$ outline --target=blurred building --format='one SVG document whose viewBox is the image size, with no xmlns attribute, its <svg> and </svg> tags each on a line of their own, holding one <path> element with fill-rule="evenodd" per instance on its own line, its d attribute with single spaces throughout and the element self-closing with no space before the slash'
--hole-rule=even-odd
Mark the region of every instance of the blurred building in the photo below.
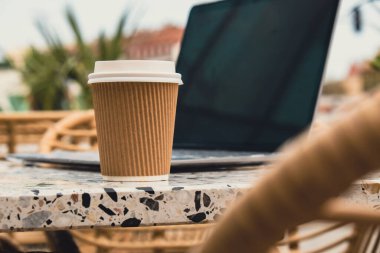
<svg viewBox="0 0 380 253">
<path fill-rule="evenodd" d="M 174 26 L 167 26 L 159 30 L 151 31 L 144 31 L 138 32 L 131 37 L 124 40 L 124 50 L 129 59 L 144 59 L 167 60 L 171 60 L 175 61 L 177 59 L 184 30 L 183 28 Z"/>
</svg>

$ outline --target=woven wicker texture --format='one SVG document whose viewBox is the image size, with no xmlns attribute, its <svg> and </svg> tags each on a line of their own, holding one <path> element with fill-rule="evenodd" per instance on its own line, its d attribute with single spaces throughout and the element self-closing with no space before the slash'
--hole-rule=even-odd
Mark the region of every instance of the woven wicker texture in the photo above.
<svg viewBox="0 0 380 253">
<path fill-rule="evenodd" d="M 320 216 L 321 207 L 326 201 L 344 191 L 353 181 L 371 170 L 379 167 L 380 163 L 379 151 L 380 147 L 380 99 L 376 98 L 366 103 L 354 113 L 341 121 L 316 138 L 309 140 L 301 139 L 287 151 L 282 160 L 275 165 L 274 171 L 263 180 L 253 189 L 248 192 L 225 216 L 222 222 L 218 226 L 215 232 L 199 251 L 203 253 L 243 252 L 268 252 L 269 248 L 282 237 L 285 230 Z"/>
<path fill-rule="evenodd" d="M 74 112 L 56 123 L 49 128 L 42 138 L 40 144 L 40 153 L 48 153 L 56 149 L 72 151 L 78 151 L 97 150 L 97 139 L 95 121 L 94 116 L 94 112 L 91 110 L 87 111 L 81 112 Z"/>
</svg>

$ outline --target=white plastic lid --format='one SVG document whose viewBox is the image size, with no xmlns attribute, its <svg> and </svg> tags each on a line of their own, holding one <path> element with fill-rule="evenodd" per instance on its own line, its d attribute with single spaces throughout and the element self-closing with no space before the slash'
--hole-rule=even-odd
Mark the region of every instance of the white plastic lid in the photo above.
<svg viewBox="0 0 380 253">
<path fill-rule="evenodd" d="M 88 77 L 89 79 L 88 84 L 104 82 L 159 82 L 184 84 L 181 79 L 181 75 L 175 72 L 175 66 L 174 62 L 170 61 L 144 60 L 117 60 L 113 61 L 97 61 L 95 64 L 94 73 L 91 73 Z"/>
</svg>

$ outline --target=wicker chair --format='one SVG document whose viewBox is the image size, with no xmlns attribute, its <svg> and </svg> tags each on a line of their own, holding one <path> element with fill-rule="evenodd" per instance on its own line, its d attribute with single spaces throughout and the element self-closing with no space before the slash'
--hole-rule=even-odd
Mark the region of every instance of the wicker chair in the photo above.
<svg viewBox="0 0 380 253">
<path fill-rule="evenodd" d="M 75 253 L 79 253 L 79 250 L 70 233 L 66 231 L 52 231 L 47 233 L 46 234 L 46 241 L 44 241 L 44 245 L 40 245 L 41 250 L 34 247 L 30 248 L 30 245 L 36 244 L 35 238 L 40 236 L 41 232 L 32 232 L 32 238 L 28 238 L 28 233 L 25 237 L 25 232 L 19 232 L 15 234 L 23 235 L 18 238 L 14 237 L 15 233 L 0 233 L 0 253 L 26 253 L 30 252 L 37 253 L 68 253 L 66 252 Z M 36 242 L 42 243 L 39 238 Z"/>
<path fill-rule="evenodd" d="M 281 249 L 281 252 L 287 252 L 296 253 L 303 252 L 307 253 L 328 252 L 349 252 L 353 253 L 380 252 L 380 215 L 378 211 L 356 206 L 351 206 L 348 210 L 346 205 L 337 201 L 330 201 L 321 208 L 319 213 L 316 217 L 320 222 L 313 222 L 301 225 L 294 229 L 289 229 L 286 235 L 286 238 L 281 241 L 276 243 L 277 248 Z"/>
<path fill-rule="evenodd" d="M 82 252 L 89 252 L 98 249 L 98 252 L 132 252 L 136 253 L 149 252 L 187 252 L 188 249 L 201 244 L 208 236 L 213 226 L 212 224 L 197 224 L 195 225 L 181 225 L 161 226 L 145 227 L 123 228 L 88 230 L 86 232 L 78 231 L 71 231 L 72 235 L 78 242 L 82 243 L 81 248 L 86 248 L 87 251 Z"/>
<path fill-rule="evenodd" d="M 29 112 L 14 112 L 10 113 L 2 112 L 0 114 L 0 144 L 5 144 L 7 148 L 7 153 L 15 153 L 19 144 L 34 144 L 38 143 L 42 136 L 51 125 L 60 120 L 71 113 L 73 113 L 69 111 L 33 111 Z"/>
<path fill-rule="evenodd" d="M 40 144 L 40 153 L 48 153 L 52 151 L 57 149 L 71 151 L 81 151 L 96 150 L 97 148 L 96 129 L 94 116 L 94 112 L 91 110 L 83 112 L 76 112 L 66 117 L 59 121 L 49 128 L 42 138 Z"/>
<path fill-rule="evenodd" d="M 129 228 L 120 228 L 91 230 L 71 231 L 72 236 L 76 239 L 83 252 L 107 252 L 111 251 L 136 252 L 184 252 L 189 248 L 200 244 L 207 235 L 211 225 L 205 224 L 197 225 L 164 226 Z M 94 112 L 92 111 L 76 112 L 66 117 L 51 127 L 48 130 L 41 140 L 40 147 L 40 152 L 44 153 L 48 153 L 54 150 L 82 151 L 97 150 L 96 130 L 94 116 Z"/>
<path fill-rule="evenodd" d="M 4 234 L 0 234 L 0 252 L 3 253 L 21 253 L 22 251 L 22 250 L 18 243 L 13 240 L 8 234 L 2 233 Z"/>
<path fill-rule="evenodd" d="M 205 244 L 194 251 L 199 253 L 256 252 L 275 252 L 276 244 L 283 236 L 286 229 L 293 228 L 308 221 L 319 219 L 337 222 L 325 229 L 301 235 L 294 230 L 276 245 L 285 245 L 290 248 L 290 252 L 304 252 L 298 246 L 302 240 L 327 233 L 347 223 L 351 223 L 350 234 L 343 236 L 339 233 L 340 238 L 336 240 L 330 236 L 318 242 L 315 248 L 305 252 L 323 252 L 345 242 L 347 247 L 339 252 L 365 253 L 370 252 L 380 252 L 379 246 L 380 242 L 379 232 L 380 214 L 373 210 L 366 207 L 343 204 L 334 198 L 348 188 L 352 182 L 372 170 L 380 167 L 380 98 L 374 98 L 363 105 L 351 115 L 343 119 L 316 138 L 307 139 L 302 138 L 288 148 L 283 157 L 273 168 L 273 172 L 262 180 L 241 199 L 225 215 Z"/>
</svg>

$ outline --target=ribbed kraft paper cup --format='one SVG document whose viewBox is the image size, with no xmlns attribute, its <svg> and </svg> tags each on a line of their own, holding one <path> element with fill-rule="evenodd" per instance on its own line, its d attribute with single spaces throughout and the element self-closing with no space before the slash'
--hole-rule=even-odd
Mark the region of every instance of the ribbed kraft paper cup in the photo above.
<svg viewBox="0 0 380 253">
<path fill-rule="evenodd" d="M 100 156 L 101 172 L 105 180 L 116 181 L 148 181 L 167 180 L 170 170 L 175 117 L 179 83 L 155 82 L 100 82 L 91 84 L 92 88 Z"/>
<path fill-rule="evenodd" d="M 95 63 L 94 72 L 89 75 L 89 83 L 92 88 L 98 139 L 101 170 L 103 178 L 110 181 L 152 181 L 167 180 L 170 172 L 170 168 L 178 87 L 182 83 L 180 74 L 175 72 L 175 62 L 167 61 L 139 60 L 119 60 L 115 61 L 99 61 Z"/>
</svg>

